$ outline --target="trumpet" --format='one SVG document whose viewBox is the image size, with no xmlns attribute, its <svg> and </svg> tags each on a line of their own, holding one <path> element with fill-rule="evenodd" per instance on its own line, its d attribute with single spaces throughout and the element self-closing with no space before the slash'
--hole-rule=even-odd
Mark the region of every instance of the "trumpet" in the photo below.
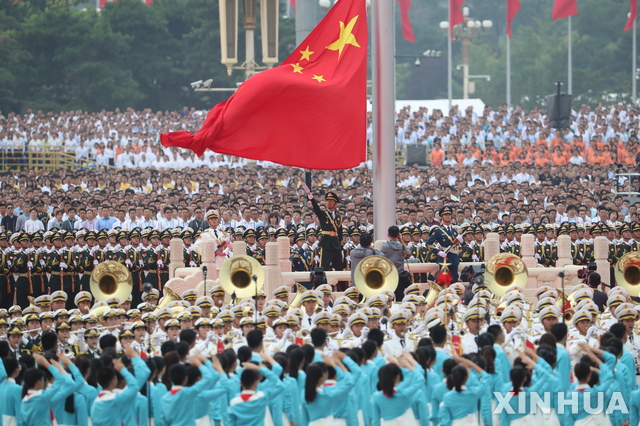
<svg viewBox="0 0 640 426">
<path fill-rule="evenodd" d="M 235 334 L 233 331 L 229 331 L 225 336 L 222 341 L 224 345 L 224 346 L 228 346 L 232 344 L 234 339 Z"/>
<path fill-rule="evenodd" d="M 310 332 L 307 330 L 301 330 L 296 333 L 296 337 L 298 337 L 304 339 L 308 338 L 310 336 Z"/>
</svg>

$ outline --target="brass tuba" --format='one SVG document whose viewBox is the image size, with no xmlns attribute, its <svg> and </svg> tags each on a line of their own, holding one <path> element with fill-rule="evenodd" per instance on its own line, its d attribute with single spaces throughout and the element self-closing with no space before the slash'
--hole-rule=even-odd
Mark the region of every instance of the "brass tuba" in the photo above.
<svg viewBox="0 0 640 426">
<path fill-rule="evenodd" d="M 265 280 L 265 274 L 263 269 L 259 262 L 252 257 L 245 255 L 235 255 L 225 261 L 220 270 L 220 283 L 223 288 L 228 294 L 234 296 L 236 300 L 255 296 L 259 290 L 263 287 Z"/>
<path fill-rule="evenodd" d="M 361 294 L 365 297 L 369 298 L 381 293 L 382 291 L 389 290 L 393 292 L 397 288 L 399 280 L 399 275 L 396 267 L 390 260 L 383 256 L 373 255 L 364 258 L 358 264 L 354 273 L 354 279 L 355 285 Z"/>
<path fill-rule="evenodd" d="M 291 313 L 292 311 L 300 306 L 302 298 L 303 293 L 308 290 L 305 287 L 298 283 L 296 283 L 296 294 L 287 311 L 287 313 Z"/>
<path fill-rule="evenodd" d="M 115 261 L 105 261 L 96 266 L 90 277 L 90 286 L 91 292 L 96 301 L 104 301 L 112 297 L 118 297 L 122 303 L 131 295 L 132 289 L 132 277 L 130 272 L 125 265 Z"/>
<path fill-rule="evenodd" d="M 527 268 L 523 261 L 516 255 L 509 253 L 501 253 L 494 256 L 487 262 L 484 277 L 486 287 L 492 292 L 494 296 L 503 297 L 509 288 L 517 285 L 524 289 L 528 282 L 528 273 Z"/>
<path fill-rule="evenodd" d="M 637 297 L 640 290 L 640 252 L 629 252 L 621 257 L 614 268 L 616 284 L 623 288 L 633 297 Z"/>
</svg>

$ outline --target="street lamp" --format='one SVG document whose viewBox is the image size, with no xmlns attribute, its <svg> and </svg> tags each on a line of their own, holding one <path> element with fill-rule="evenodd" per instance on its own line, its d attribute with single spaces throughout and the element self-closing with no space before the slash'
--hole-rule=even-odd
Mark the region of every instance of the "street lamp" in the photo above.
<svg viewBox="0 0 640 426">
<path fill-rule="evenodd" d="M 454 41 L 461 40 L 462 44 L 463 92 L 463 99 L 469 99 L 469 79 L 476 76 L 469 76 L 469 57 L 470 39 L 478 35 L 485 35 L 489 33 L 493 25 L 492 20 L 486 20 L 480 21 L 469 17 L 469 7 L 462 7 L 463 12 L 464 22 L 453 27 L 453 37 Z M 449 21 L 443 21 L 438 25 L 444 34 L 449 37 Z"/>
</svg>

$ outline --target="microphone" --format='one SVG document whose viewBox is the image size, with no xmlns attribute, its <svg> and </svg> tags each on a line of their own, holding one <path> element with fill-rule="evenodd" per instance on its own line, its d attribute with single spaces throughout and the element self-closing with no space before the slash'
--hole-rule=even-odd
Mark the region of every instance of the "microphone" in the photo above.
<svg viewBox="0 0 640 426">
<path fill-rule="evenodd" d="M 203 266 L 201 267 L 203 274 L 205 274 L 207 273 L 207 266 Z"/>
<path fill-rule="evenodd" d="M 257 282 L 258 276 L 254 274 L 253 276 L 252 274 L 252 278 L 255 282 L 256 280 Z"/>
</svg>

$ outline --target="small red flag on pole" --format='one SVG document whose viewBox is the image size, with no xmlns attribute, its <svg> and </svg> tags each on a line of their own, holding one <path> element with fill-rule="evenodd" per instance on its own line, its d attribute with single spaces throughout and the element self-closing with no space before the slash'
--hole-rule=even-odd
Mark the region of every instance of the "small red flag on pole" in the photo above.
<svg viewBox="0 0 640 426">
<path fill-rule="evenodd" d="M 415 42 L 415 38 L 411 22 L 409 15 L 409 11 L 412 6 L 411 0 L 397 0 L 400 4 L 400 12 L 401 18 L 403 39 L 412 43 Z"/>
<path fill-rule="evenodd" d="M 578 14 L 577 0 L 555 0 L 552 13 L 552 20 L 556 21 L 555 20 L 569 17 L 570 16 L 574 16 Z"/>
<path fill-rule="evenodd" d="M 630 0 L 630 10 L 628 19 L 624 29 L 624 33 L 625 32 L 632 29 L 637 16 L 637 0 Z"/>
<path fill-rule="evenodd" d="M 459 24 L 464 23 L 464 17 L 462 11 L 462 7 L 465 1 L 466 0 L 449 0 L 450 4 L 449 5 L 449 35 L 452 40 L 453 38 L 453 28 Z"/>
<path fill-rule="evenodd" d="M 506 32 L 509 38 L 512 39 L 512 32 L 511 27 L 513 19 L 515 18 L 521 6 L 520 0 L 507 0 L 506 7 L 507 11 Z"/>
</svg>

